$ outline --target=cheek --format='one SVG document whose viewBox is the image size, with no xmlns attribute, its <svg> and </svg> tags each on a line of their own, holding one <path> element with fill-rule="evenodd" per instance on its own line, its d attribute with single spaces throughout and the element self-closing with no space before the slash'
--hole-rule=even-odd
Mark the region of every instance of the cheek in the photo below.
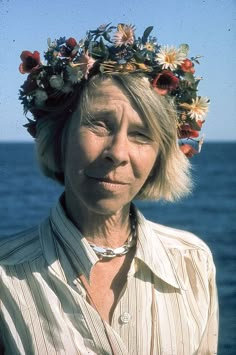
<svg viewBox="0 0 236 355">
<path fill-rule="evenodd" d="M 158 149 L 155 147 L 148 147 L 143 151 L 140 150 L 139 154 L 136 158 L 136 172 L 139 177 L 144 181 L 147 179 L 154 166 L 157 159 L 158 153 Z"/>
<path fill-rule="evenodd" d="M 104 139 L 99 138 L 91 132 L 87 131 L 89 132 L 83 133 L 80 135 L 79 142 L 77 145 L 78 153 L 80 157 L 80 160 L 84 162 L 90 163 L 94 161 L 102 154 L 104 147 Z"/>
<path fill-rule="evenodd" d="M 75 171 L 80 171 L 84 169 L 97 159 L 99 157 L 103 150 L 104 145 L 101 139 L 99 139 L 90 132 L 80 132 L 77 136 L 72 138 L 70 142 L 67 150 L 66 159 L 66 164 Z"/>
</svg>

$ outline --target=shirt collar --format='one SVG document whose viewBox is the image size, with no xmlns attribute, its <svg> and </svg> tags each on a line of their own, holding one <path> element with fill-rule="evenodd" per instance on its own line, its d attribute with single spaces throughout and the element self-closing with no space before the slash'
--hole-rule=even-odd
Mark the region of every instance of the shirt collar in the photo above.
<svg viewBox="0 0 236 355">
<path fill-rule="evenodd" d="M 49 220 L 50 228 L 53 233 L 54 242 L 54 246 L 56 250 L 57 258 L 59 258 L 61 265 L 67 279 L 73 277 L 73 279 L 82 272 L 89 281 L 90 272 L 95 263 L 99 260 L 97 256 L 90 246 L 86 239 L 83 236 L 78 229 L 67 216 L 63 207 L 60 201 L 51 210 Z M 58 265 L 50 263 L 51 267 L 58 273 Z M 44 252 L 47 259 L 49 255 L 49 251 L 44 247 Z M 48 244 L 46 240 L 45 245 Z"/>
<path fill-rule="evenodd" d="M 57 205 L 51 209 L 49 221 L 50 228 L 53 233 L 41 232 L 41 239 L 44 239 L 44 253 L 47 260 L 57 274 L 60 268 L 56 262 L 52 262 L 52 253 L 51 251 L 53 247 L 49 248 L 53 244 L 55 249 L 54 251 L 55 257 L 53 257 L 54 261 L 59 257 L 60 262 L 66 278 L 73 278 L 70 282 L 82 272 L 89 281 L 91 269 L 99 259 L 87 241 L 77 228 L 67 216 L 60 200 Z M 132 206 L 137 222 L 137 233 L 138 237 L 135 257 L 145 263 L 157 277 L 176 288 L 185 290 L 184 281 L 178 275 L 173 258 L 168 248 L 165 246 L 157 232 L 153 230 L 150 222 L 146 220 L 140 211 L 136 207 Z M 54 241 L 48 241 L 49 235 L 53 235 Z"/>
<path fill-rule="evenodd" d="M 156 230 L 154 230 L 150 222 L 146 220 L 142 213 L 135 208 L 136 218 L 137 218 L 138 238 L 137 244 L 136 257 L 144 262 L 152 271 L 156 276 L 172 286 L 179 289 L 186 290 L 185 281 L 180 277 L 174 262 L 173 256 L 167 246 L 163 242 L 160 236 Z"/>
</svg>

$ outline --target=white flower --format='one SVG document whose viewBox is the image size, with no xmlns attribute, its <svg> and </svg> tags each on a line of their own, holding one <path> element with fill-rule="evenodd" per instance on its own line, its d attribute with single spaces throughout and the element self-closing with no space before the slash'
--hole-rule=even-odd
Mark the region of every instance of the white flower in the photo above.
<svg viewBox="0 0 236 355">
<path fill-rule="evenodd" d="M 73 67 L 69 65 L 66 69 L 67 71 L 69 81 L 73 83 L 74 84 L 78 83 L 79 82 L 80 82 L 84 75 L 82 71 L 79 66 L 73 66 Z"/>
<path fill-rule="evenodd" d="M 186 54 L 179 49 L 174 48 L 176 47 L 163 46 L 160 50 L 156 57 L 156 62 L 157 60 L 161 66 L 162 64 L 162 69 L 168 69 L 172 70 L 172 71 L 176 69 L 178 65 L 181 65 L 186 58 Z"/>
<path fill-rule="evenodd" d="M 60 90 L 61 90 L 64 84 L 64 81 L 62 77 L 58 75 L 53 75 L 49 80 L 50 86 L 55 89 Z"/>
<path fill-rule="evenodd" d="M 43 106 L 44 102 L 47 100 L 48 96 L 45 90 L 39 89 L 35 91 L 34 95 L 35 101 L 35 105 L 38 106 Z"/>
<path fill-rule="evenodd" d="M 119 47 L 123 45 L 132 45 L 134 42 L 134 33 L 135 27 L 131 25 L 124 25 L 120 24 L 119 26 L 118 24 L 118 29 L 116 33 L 114 34 L 113 41 L 116 47 Z"/>
<path fill-rule="evenodd" d="M 198 120 L 202 120 L 202 117 L 208 112 L 209 106 L 209 99 L 206 97 L 197 97 L 196 99 L 192 99 L 192 103 L 190 104 L 184 103 L 179 105 L 182 107 L 188 110 L 189 111 L 188 115 L 193 119 Z"/>
</svg>

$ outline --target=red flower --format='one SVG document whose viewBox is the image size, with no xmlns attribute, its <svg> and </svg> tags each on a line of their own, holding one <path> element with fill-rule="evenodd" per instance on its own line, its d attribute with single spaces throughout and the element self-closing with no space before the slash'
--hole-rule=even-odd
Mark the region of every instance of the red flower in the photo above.
<svg viewBox="0 0 236 355">
<path fill-rule="evenodd" d="M 205 121 L 203 120 L 196 120 L 194 130 L 188 123 L 184 124 L 181 125 L 178 131 L 178 134 L 179 138 L 195 138 L 199 136 L 199 131 L 200 131 L 202 126 Z"/>
<path fill-rule="evenodd" d="M 180 150 L 189 158 L 190 158 L 194 155 L 198 153 L 198 151 L 194 149 L 191 145 L 187 144 L 184 144 L 180 146 Z"/>
<path fill-rule="evenodd" d="M 77 43 L 75 39 L 71 37 L 70 38 L 66 40 L 65 44 L 61 46 L 60 51 L 60 56 L 65 57 L 66 57 L 71 60 L 71 59 L 75 57 L 78 52 L 79 51 L 75 48 L 77 45 Z"/>
<path fill-rule="evenodd" d="M 193 63 L 189 59 L 185 59 L 181 65 L 181 68 L 183 72 L 188 72 L 194 74 L 195 71 Z"/>
<path fill-rule="evenodd" d="M 27 73 L 31 73 L 32 71 L 40 65 L 40 54 L 38 51 L 34 51 L 33 53 L 29 51 L 23 51 L 21 54 L 20 59 L 21 57 L 22 62 L 19 67 L 19 71 L 23 74 Z"/>
<path fill-rule="evenodd" d="M 165 70 L 163 72 L 158 74 L 154 80 L 153 79 L 152 85 L 154 89 L 157 93 L 161 95 L 165 95 L 174 90 L 178 87 L 179 81 L 179 80 L 171 71 Z"/>
<path fill-rule="evenodd" d="M 74 38 L 70 37 L 70 38 L 66 40 L 66 45 L 71 49 L 73 49 L 77 44 L 76 40 Z"/>
<path fill-rule="evenodd" d="M 188 124 L 186 124 L 181 126 L 178 132 L 179 138 L 195 138 L 199 136 L 199 131 L 197 130 L 192 129 Z"/>
<path fill-rule="evenodd" d="M 206 120 L 197 120 L 197 124 L 201 130 L 203 124 L 205 121 Z"/>
</svg>

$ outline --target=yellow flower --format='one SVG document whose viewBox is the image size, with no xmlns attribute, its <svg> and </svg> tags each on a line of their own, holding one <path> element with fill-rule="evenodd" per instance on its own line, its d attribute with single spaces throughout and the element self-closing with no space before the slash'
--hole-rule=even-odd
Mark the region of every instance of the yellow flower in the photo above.
<svg viewBox="0 0 236 355">
<path fill-rule="evenodd" d="M 149 51 L 153 52 L 155 49 L 155 47 L 153 43 L 149 42 L 148 42 L 144 45 L 144 49 L 145 48 Z"/>
</svg>

